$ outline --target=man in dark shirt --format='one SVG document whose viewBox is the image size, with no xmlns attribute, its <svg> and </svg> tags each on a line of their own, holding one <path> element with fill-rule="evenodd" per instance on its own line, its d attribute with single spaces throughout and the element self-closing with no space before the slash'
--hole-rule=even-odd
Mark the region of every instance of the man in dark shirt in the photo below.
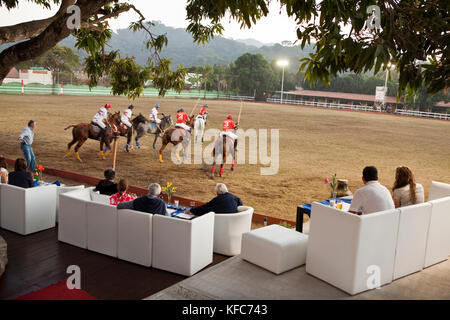
<svg viewBox="0 0 450 320">
<path fill-rule="evenodd" d="M 105 179 L 100 181 L 97 185 L 94 191 L 98 191 L 101 194 L 110 196 L 118 192 L 117 185 L 118 184 L 114 182 L 115 174 L 115 173 L 114 169 L 108 169 L 104 171 L 104 175 Z"/>
<path fill-rule="evenodd" d="M 138 198 L 132 201 L 119 203 L 117 207 L 119 209 L 128 209 L 153 214 L 166 215 L 166 206 L 163 200 L 158 197 L 161 193 L 161 186 L 156 183 L 152 183 L 149 187 L 149 194 Z"/>
<path fill-rule="evenodd" d="M 33 187 L 34 183 L 31 173 L 26 171 L 27 169 L 27 164 L 25 160 L 25 159 L 20 158 L 15 161 L 15 170 L 14 172 L 10 172 L 8 176 L 8 183 L 11 185 L 24 188 L 29 188 Z"/>
<path fill-rule="evenodd" d="M 199 216 L 210 212 L 221 213 L 238 213 L 238 206 L 242 206 L 243 204 L 240 198 L 228 192 L 228 190 L 225 184 L 220 183 L 216 185 L 215 189 L 217 196 L 209 202 L 201 206 L 190 209 L 187 213 L 191 212 L 189 213 Z"/>
</svg>

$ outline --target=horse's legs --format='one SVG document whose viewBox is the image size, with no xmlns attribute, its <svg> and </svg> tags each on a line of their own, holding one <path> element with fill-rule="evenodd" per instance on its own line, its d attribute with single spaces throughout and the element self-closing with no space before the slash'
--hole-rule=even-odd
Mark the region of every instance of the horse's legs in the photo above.
<svg viewBox="0 0 450 320">
<path fill-rule="evenodd" d="M 156 149 L 156 144 L 158 136 L 158 135 L 156 132 L 153 144 L 153 149 Z"/>
<path fill-rule="evenodd" d="M 132 128 L 128 128 L 127 139 L 126 151 L 129 152 L 130 145 L 132 138 L 132 132 L 133 134 Z"/>
<path fill-rule="evenodd" d="M 214 178 L 214 175 L 216 167 L 216 160 L 215 158 L 216 154 L 216 150 L 214 146 L 213 153 L 213 163 L 211 173 L 211 177 Z"/>
<path fill-rule="evenodd" d="M 226 135 L 224 135 L 223 138 L 223 152 L 222 156 L 223 161 L 222 161 L 219 173 L 219 176 L 222 177 L 224 170 L 224 166 L 226 162 Z"/>
<path fill-rule="evenodd" d="M 166 147 L 168 143 L 165 143 L 163 139 L 163 143 L 162 146 L 159 151 L 159 162 L 162 163 L 163 161 L 162 157 L 162 153 Z"/>
<path fill-rule="evenodd" d="M 141 129 L 141 131 L 137 131 L 137 133 L 135 139 L 135 143 L 137 148 L 141 148 L 140 147 L 139 139 L 144 135 L 144 133 Z"/>
<path fill-rule="evenodd" d="M 104 158 L 105 160 L 107 156 L 111 153 L 112 149 L 110 142 L 111 144 L 111 139 L 110 141 L 109 139 L 105 141 L 106 146 L 107 150 L 104 154 Z"/>
<path fill-rule="evenodd" d="M 237 147 L 237 138 L 234 142 L 234 147 L 232 155 L 233 159 L 231 170 L 234 171 L 236 163 L 236 159 Z"/>
<path fill-rule="evenodd" d="M 74 137 L 73 139 L 69 144 L 68 142 L 68 147 L 67 151 L 65 155 L 65 157 L 69 157 L 71 154 L 71 148 L 77 141 L 76 137 L 75 139 Z"/>
<path fill-rule="evenodd" d="M 81 146 L 85 143 L 87 139 L 82 139 L 78 141 L 77 146 L 76 144 L 74 151 L 75 149 L 75 154 L 76 158 L 78 161 L 83 162 L 80 157 L 79 154 L 79 150 Z"/>
</svg>

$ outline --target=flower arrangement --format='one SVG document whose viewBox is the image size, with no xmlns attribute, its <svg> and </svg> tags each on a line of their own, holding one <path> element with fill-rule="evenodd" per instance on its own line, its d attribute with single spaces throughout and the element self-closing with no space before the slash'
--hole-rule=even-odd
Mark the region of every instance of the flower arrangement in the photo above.
<svg viewBox="0 0 450 320">
<path fill-rule="evenodd" d="M 168 199 L 169 204 L 171 201 L 172 195 L 176 192 L 176 188 L 171 182 L 167 182 L 166 187 L 162 187 L 162 190 L 166 195 L 167 193 Z"/>
<path fill-rule="evenodd" d="M 331 194 L 334 199 L 336 197 L 337 183 L 336 173 L 331 176 L 331 180 L 327 177 L 326 179 L 325 177 L 324 185 L 329 185 L 331 190 Z"/>
<path fill-rule="evenodd" d="M 42 173 L 45 169 L 40 163 L 33 172 L 34 174 L 34 180 L 37 182 L 41 180 L 42 180 Z"/>
</svg>

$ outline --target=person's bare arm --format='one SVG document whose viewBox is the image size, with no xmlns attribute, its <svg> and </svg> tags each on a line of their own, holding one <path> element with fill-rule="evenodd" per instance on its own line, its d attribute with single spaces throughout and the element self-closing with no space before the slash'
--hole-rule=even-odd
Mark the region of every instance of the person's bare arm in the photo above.
<svg viewBox="0 0 450 320">
<path fill-rule="evenodd" d="M 8 177 L 6 172 L 1 172 L 0 175 L 0 179 L 2 184 L 7 184 L 8 182 Z"/>
<path fill-rule="evenodd" d="M 396 208 L 402 207 L 401 206 L 400 200 L 394 199 L 393 199 L 395 207 Z"/>
</svg>

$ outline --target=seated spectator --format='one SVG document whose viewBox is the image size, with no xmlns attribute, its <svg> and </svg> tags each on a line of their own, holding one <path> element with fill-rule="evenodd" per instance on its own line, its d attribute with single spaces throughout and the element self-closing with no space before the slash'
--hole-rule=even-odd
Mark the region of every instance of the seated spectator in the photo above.
<svg viewBox="0 0 450 320">
<path fill-rule="evenodd" d="M 215 188 L 217 196 L 207 203 L 201 206 L 196 207 L 189 210 L 186 212 L 199 216 L 210 212 L 221 213 L 238 213 L 238 206 L 242 206 L 243 204 L 240 198 L 228 192 L 226 185 L 221 183 L 218 183 Z"/>
<path fill-rule="evenodd" d="M 424 189 L 422 185 L 415 182 L 414 175 L 408 167 L 401 166 L 396 169 L 396 176 L 393 188 L 393 197 L 394 203 L 396 208 L 401 207 L 407 206 L 424 202 Z"/>
<path fill-rule="evenodd" d="M 15 186 L 25 188 L 29 188 L 33 187 L 34 183 L 33 178 L 31 173 L 27 171 L 27 164 L 24 158 L 18 158 L 15 162 L 15 171 L 8 174 L 8 183 Z"/>
<path fill-rule="evenodd" d="M 0 184 L 8 184 L 8 175 L 7 164 L 6 159 L 2 156 L 0 156 Z"/>
<path fill-rule="evenodd" d="M 355 192 L 349 211 L 349 212 L 354 213 L 359 215 L 364 214 L 368 214 L 395 208 L 394 203 L 389 190 L 378 182 L 378 172 L 376 168 L 372 166 L 364 168 L 362 180 L 366 185 Z"/>
<path fill-rule="evenodd" d="M 110 197 L 110 204 L 116 206 L 120 203 L 134 200 L 135 198 L 134 196 L 127 193 L 128 187 L 128 181 L 125 179 L 120 179 L 119 183 L 118 184 L 118 190 L 119 192 L 115 194 Z"/>
<path fill-rule="evenodd" d="M 118 192 L 117 185 L 118 184 L 114 182 L 115 177 L 115 173 L 114 169 L 107 169 L 104 171 L 104 175 L 105 179 L 100 181 L 97 185 L 94 191 L 98 191 L 101 194 L 111 196 L 116 193 Z"/>
<path fill-rule="evenodd" d="M 139 197 L 132 201 L 119 203 L 117 206 L 118 209 L 129 209 L 137 211 L 144 212 L 152 214 L 167 215 L 166 206 L 163 200 L 159 197 L 161 193 L 161 187 L 158 183 L 153 183 L 149 185 L 149 194 L 144 196 Z"/>
</svg>

